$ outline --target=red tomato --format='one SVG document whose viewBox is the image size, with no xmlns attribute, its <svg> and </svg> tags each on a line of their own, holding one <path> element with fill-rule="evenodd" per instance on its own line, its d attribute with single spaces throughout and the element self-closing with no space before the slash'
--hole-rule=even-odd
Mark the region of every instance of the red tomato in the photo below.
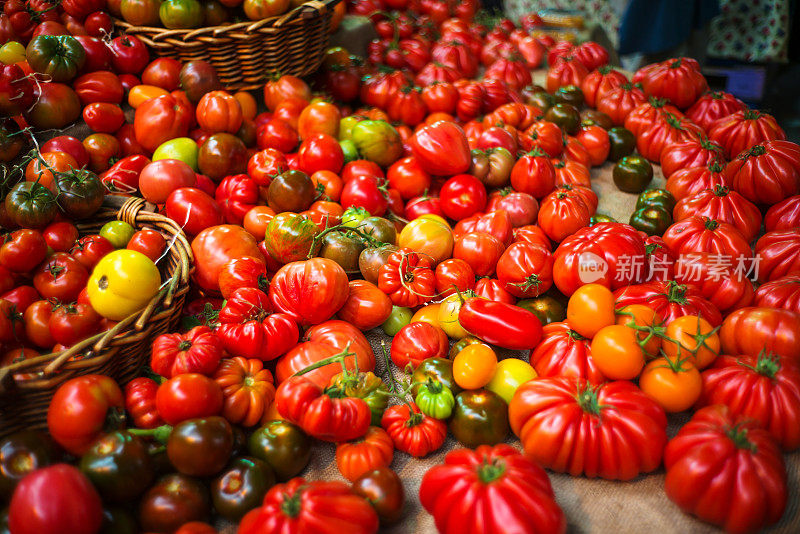
<svg viewBox="0 0 800 534">
<path fill-rule="evenodd" d="M 379 188 L 380 184 L 377 179 L 372 176 L 366 175 L 361 175 L 346 181 L 342 192 L 340 202 L 343 208 L 348 208 L 352 206 L 365 208 L 372 216 L 381 216 L 385 213 L 388 206 L 387 200 L 383 193 Z"/>
<path fill-rule="evenodd" d="M 159 386 L 154 380 L 148 377 L 138 377 L 129 382 L 125 387 L 125 409 L 130 415 L 136 427 L 146 429 L 151 429 L 160 426 L 165 423 L 156 409 L 156 397 Z"/>
<path fill-rule="evenodd" d="M 387 177 L 390 187 L 398 190 L 403 200 L 408 200 L 424 194 L 431 186 L 431 176 L 421 166 L 413 156 L 400 159 L 390 166 L 387 172 Z"/>
<path fill-rule="evenodd" d="M 748 242 L 752 241 L 761 230 L 761 213 L 757 206 L 738 193 L 724 186 L 717 186 L 712 189 L 703 190 L 689 197 L 682 198 L 673 209 L 673 220 L 677 222 L 692 216 L 704 216 L 719 221 L 729 223 L 739 230 Z"/>
<path fill-rule="evenodd" d="M 177 375 L 161 384 L 158 389 L 156 396 L 156 403 L 157 411 L 166 423 L 173 425 L 185 420 L 200 417 L 206 417 L 219 414 L 222 410 L 223 404 L 223 393 L 219 385 L 213 379 L 203 375 L 194 373 Z"/>
<path fill-rule="evenodd" d="M 12 272 L 23 273 L 31 270 L 44 260 L 47 252 L 47 244 L 45 239 L 39 231 L 29 229 L 15 230 L 5 239 L 0 247 L 0 264 Z"/>
<path fill-rule="evenodd" d="M 487 298 L 485 299 L 501 302 L 508 304 L 516 304 L 516 298 L 506 290 L 503 283 L 496 279 L 488 278 L 480 278 L 475 285 L 474 291 L 478 297 Z"/>
<path fill-rule="evenodd" d="M 483 210 L 486 204 L 487 197 L 484 185 L 476 177 L 466 174 L 459 174 L 447 180 L 440 190 L 440 200 L 442 209 L 449 218 L 456 220 L 461 220 Z"/>
<path fill-rule="evenodd" d="M 70 254 L 88 270 L 92 270 L 97 263 L 107 254 L 114 250 L 114 246 L 104 237 L 97 235 L 91 235 L 80 238 L 78 241 L 70 250 Z"/>
<path fill-rule="evenodd" d="M 155 262 L 161 258 L 167 246 L 167 242 L 160 233 L 152 229 L 147 228 L 137 231 L 131 238 L 126 247 L 129 250 L 134 250 L 142 253 Z"/>
<path fill-rule="evenodd" d="M 539 205 L 536 199 L 531 195 L 527 193 L 513 191 L 509 188 L 494 191 L 489 197 L 487 207 L 487 211 L 503 210 L 508 214 L 512 225 L 515 229 L 535 222 L 539 209 Z"/>
<path fill-rule="evenodd" d="M 529 194 L 538 199 L 544 197 L 552 191 L 555 185 L 555 170 L 552 163 L 545 153 L 536 148 L 531 152 L 524 155 L 515 163 L 511 173 L 511 184 L 514 189 Z"/>
<path fill-rule="evenodd" d="M 709 138 L 723 147 L 725 157 L 730 160 L 755 146 L 773 140 L 782 140 L 786 138 L 785 133 L 773 116 L 749 109 L 745 109 L 723 117 L 711 123 L 707 129 Z"/>
<path fill-rule="evenodd" d="M 67 303 L 75 301 L 88 280 L 89 273 L 85 266 L 75 258 L 64 252 L 57 252 L 52 255 L 34 271 L 33 284 L 37 291 L 46 299 L 53 299 Z"/>
<path fill-rule="evenodd" d="M 89 304 L 75 303 L 71 304 L 63 304 L 54 310 L 49 322 L 50 331 L 55 342 L 66 346 L 70 346 L 97 332 L 100 326 L 101 318 Z"/>
<path fill-rule="evenodd" d="M 787 499 L 787 480 L 786 469 L 781 452 L 774 439 L 751 418 L 735 416 L 726 406 L 716 405 L 700 409 L 668 444 L 664 453 L 664 463 L 666 468 L 665 489 L 668 497 L 683 510 L 734 533 L 754 532 L 779 520 L 783 514 Z M 724 502 L 728 505 L 719 507 L 707 506 L 708 502 Z"/>
<path fill-rule="evenodd" d="M 781 308 L 797 312 L 800 312 L 800 274 L 791 274 L 774 280 L 761 285 L 755 293 L 754 303 L 756 306 L 770 308 Z"/>
<path fill-rule="evenodd" d="M 721 147 L 717 144 L 702 136 L 693 137 L 665 146 L 661 153 L 659 161 L 665 178 L 669 178 L 679 170 L 695 167 L 705 167 L 715 163 L 723 164 L 724 160 Z"/>
<path fill-rule="evenodd" d="M 751 263 L 752 251 L 747 241 L 738 229 L 727 223 L 699 216 L 691 216 L 670 226 L 663 235 L 663 239 L 668 248 L 676 255 L 704 252 L 719 254 L 725 257 L 734 265 L 740 265 L 744 268 L 749 270 Z"/>
<path fill-rule="evenodd" d="M 607 131 L 601 127 L 596 125 L 583 126 L 577 134 L 577 139 L 587 150 L 590 156 L 591 166 L 598 166 L 603 164 L 606 160 L 610 151 L 610 141 Z"/>
<path fill-rule="evenodd" d="M 220 271 L 226 262 L 233 258 L 248 256 L 263 260 L 264 256 L 258 248 L 256 240 L 245 230 L 239 226 L 229 225 L 219 225 L 203 229 L 193 240 L 191 245 L 195 260 L 195 271 L 193 277 L 201 288 L 215 292 L 219 290 L 218 280 Z"/>
<path fill-rule="evenodd" d="M 272 303 L 276 309 L 288 314 L 301 325 L 307 326 L 321 323 L 331 318 L 343 305 L 348 297 L 348 278 L 341 266 L 332 260 L 324 258 L 314 258 L 306 261 L 296 262 L 285 265 L 277 272 L 270 283 L 269 294 Z"/>
<path fill-rule="evenodd" d="M 119 104 L 123 101 L 124 91 L 122 85 L 118 76 L 112 72 L 105 70 L 85 74 L 74 80 L 73 85 L 74 89 L 78 96 L 82 105 L 86 105 L 97 102 L 105 102 L 115 104 Z"/>
<path fill-rule="evenodd" d="M 800 227 L 800 195 L 795 195 L 784 200 L 770 207 L 766 213 L 764 219 L 764 224 L 766 232 L 778 230 L 787 230 L 796 227 Z"/>
<path fill-rule="evenodd" d="M 48 430 L 56 442 L 73 455 L 82 455 L 106 430 L 106 424 L 111 411 L 124 409 L 123 394 L 116 382 L 108 376 L 92 374 L 70 379 L 59 386 L 50 403 L 47 416 Z"/>
<path fill-rule="evenodd" d="M 800 351 L 800 313 L 779 309 L 747 307 L 736 311 L 727 316 L 720 330 L 720 338 L 723 354 L 759 356 L 764 351 L 768 354 L 775 354 L 798 363 Z"/>
<path fill-rule="evenodd" d="M 775 140 L 749 147 L 726 166 L 725 175 L 730 180 L 732 187 L 750 201 L 764 205 L 772 205 L 800 192 L 800 146 L 789 141 Z"/>
<path fill-rule="evenodd" d="M 139 176 L 139 188 L 144 198 L 149 201 L 156 204 L 163 204 L 172 192 L 183 187 L 194 187 L 196 183 L 196 175 L 192 168 L 182 161 L 174 159 L 163 159 L 151 163 L 144 167 Z"/>
<path fill-rule="evenodd" d="M 745 108 L 745 104 L 731 94 L 718 91 L 711 91 L 700 97 L 686 112 L 687 117 L 704 129 L 708 131 L 712 123 L 717 120 L 742 110 Z"/>
<path fill-rule="evenodd" d="M 442 121 L 432 125 L 421 127 L 409 141 L 413 154 L 422 168 L 431 175 L 442 176 L 451 176 L 465 172 L 469 169 L 471 161 L 469 145 L 462 129 L 454 123 Z"/>
<path fill-rule="evenodd" d="M 336 139 L 324 133 L 320 133 L 306 138 L 302 142 L 299 149 L 298 154 L 300 169 L 310 175 L 323 170 L 337 173 L 341 170 L 344 163 L 344 154 L 341 147 Z"/>
<path fill-rule="evenodd" d="M 71 465 L 62 463 L 41 468 L 23 478 L 16 487 L 10 505 L 8 515 L 8 527 L 16 534 L 44 534 L 60 532 L 69 532 L 75 534 L 92 534 L 99 532 L 103 522 L 102 503 L 96 489 L 82 472 Z"/>
<path fill-rule="evenodd" d="M 207 228 L 220 225 L 224 222 L 224 217 L 220 206 L 210 195 L 199 189 L 191 187 L 182 187 L 171 192 L 166 201 L 166 213 L 169 218 L 177 222 L 187 234 L 191 236 L 196 235 Z"/>
<path fill-rule="evenodd" d="M 402 328 L 394 337 L 392 341 L 390 355 L 393 362 L 399 369 L 404 369 L 410 364 L 414 369 L 425 359 L 434 357 L 446 359 L 449 348 L 449 342 L 446 334 L 442 329 L 427 322 L 418 321 L 410 323 Z"/>
<path fill-rule="evenodd" d="M 118 105 L 109 103 L 93 103 L 86 106 L 83 111 L 83 117 L 85 122 L 93 131 L 101 133 L 114 133 L 125 123 L 125 117 L 123 111 Z"/>
<path fill-rule="evenodd" d="M 55 222 L 47 226 L 42 232 L 45 241 L 50 248 L 57 252 L 65 252 L 70 250 L 78 240 L 79 236 L 77 228 L 71 222 Z"/>
<path fill-rule="evenodd" d="M 519 298 L 529 298 L 536 297 L 546 292 L 552 285 L 552 272 L 553 260 L 550 251 L 538 245 L 528 243 L 514 243 L 506 249 L 497 263 L 497 278 L 503 283 L 506 290 L 513 295 Z"/>
<path fill-rule="evenodd" d="M 141 78 L 143 84 L 160 87 L 170 92 L 177 90 L 180 82 L 179 77 L 182 65 L 180 61 L 170 58 L 163 57 L 156 59 L 149 63 L 142 73 Z"/>
<path fill-rule="evenodd" d="M 545 197 L 542 201 L 537 217 L 539 227 L 555 242 L 560 242 L 589 224 L 594 209 L 587 204 L 583 197 L 579 193 L 575 190 L 557 190 Z"/>
<path fill-rule="evenodd" d="M 543 326 L 543 336 L 539 345 L 530 352 L 530 362 L 540 377 L 569 377 L 583 379 L 592 384 L 600 384 L 607 381 L 596 365 L 591 357 L 591 340 L 585 338 L 576 332 L 565 322 L 554 322 Z"/>
<path fill-rule="evenodd" d="M 453 251 L 453 258 L 460 259 L 469 264 L 475 274 L 480 277 L 492 275 L 495 271 L 497 264 L 505 249 L 505 245 L 493 235 L 483 232 L 472 232 L 461 236 L 456 239 Z"/>
<path fill-rule="evenodd" d="M 708 84 L 694 61 L 688 61 L 684 58 L 673 58 L 654 65 L 648 69 L 642 81 L 642 88 L 647 96 L 653 96 L 667 99 L 680 109 L 685 109 L 691 106 L 702 94 L 708 90 Z"/>
</svg>

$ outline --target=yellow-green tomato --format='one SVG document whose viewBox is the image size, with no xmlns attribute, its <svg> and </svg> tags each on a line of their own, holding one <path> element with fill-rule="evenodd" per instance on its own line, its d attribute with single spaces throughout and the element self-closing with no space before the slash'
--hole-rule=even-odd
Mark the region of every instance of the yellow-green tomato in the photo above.
<svg viewBox="0 0 800 534">
<path fill-rule="evenodd" d="M 461 326 L 458 320 L 458 314 L 463 302 L 463 297 L 457 294 L 453 294 L 444 299 L 440 305 L 438 313 L 438 319 L 439 325 L 451 339 L 459 340 L 467 336 L 468 332 Z"/>
<path fill-rule="evenodd" d="M 519 386 L 528 381 L 537 378 L 537 374 L 533 367 L 528 363 L 522 360 L 515 358 L 508 358 L 498 362 L 494 376 L 486 386 L 487 389 L 495 393 L 509 403 Z"/>
<path fill-rule="evenodd" d="M 26 50 L 24 45 L 16 41 L 9 41 L 0 47 L 0 61 L 4 64 L 8 65 L 20 62 L 26 60 Z"/>
<path fill-rule="evenodd" d="M 339 141 L 352 141 L 352 130 L 355 125 L 363 119 L 356 116 L 352 115 L 347 117 L 340 119 L 339 132 L 339 136 L 338 134 Z"/>
<path fill-rule="evenodd" d="M 410 323 L 413 315 L 413 313 L 410 308 L 405 307 L 393 306 L 389 318 L 382 324 L 382 328 L 385 333 L 390 336 L 394 336 L 405 326 Z"/>
<path fill-rule="evenodd" d="M 182 137 L 170 140 L 163 143 L 157 148 L 153 154 L 152 161 L 167 159 L 176 159 L 182 161 L 188 165 L 197 173 L 198 167 L 197 163 L 199 150 L 197 143 L 193 139 L 186 137 Z"/>
<path fill-rule="evenodd" d="M 410 248 L 416 252 L 427 254 L 437 263 L 451 257 L 454 245 L 454 239 L 452 231 L 449 225 L 442 217 L 428 214 L 418 217 L 405 226 L 398 237 L 398 246 Z"/>
<path fill-rule="evenodd" d="M 123 249 L 110 252 L 97 263 L 87 283 L 87 292 L 91 306 L 102 316 L 112 320 L 119 321 L 138 311 L 142 310 L 158 292 L 161 284 L 160 273 L 154 262 L 138 251 Z"/>
<path fill-rule="evenodd" d="M 99 233 L 100 236 L 105 238 L 117 249 L 125 248 L 136 231 L 134 227 L 128 223 L 123 221 L 109 221 L 108 223 L 104 224 Z"/>
</svg>

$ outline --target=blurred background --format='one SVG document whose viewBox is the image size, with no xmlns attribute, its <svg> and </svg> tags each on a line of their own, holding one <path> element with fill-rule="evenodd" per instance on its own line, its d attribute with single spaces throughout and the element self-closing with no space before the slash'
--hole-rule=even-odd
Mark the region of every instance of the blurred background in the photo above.
<svg viewBox="0 0 800 534">
<path fill-rule="evenodd" d="M 798 42 L 798 0 L 494 0 L 483 2 L 486 8 L 500 10 L 513 19 L 532 11 L 537 12 L 552 32 L 576 32 L 595 40 L 616 52 L 615 62 L 624 68 L 633 71 L 645 64 L 677 56 L 689 56 L 697 59 L 701 64 L 712 90 L 723 90 L 733 94 L 750 105 L 773 114 L 785 130 L 790 141 L 800 142 L 800 48 Z"/>
</svg>

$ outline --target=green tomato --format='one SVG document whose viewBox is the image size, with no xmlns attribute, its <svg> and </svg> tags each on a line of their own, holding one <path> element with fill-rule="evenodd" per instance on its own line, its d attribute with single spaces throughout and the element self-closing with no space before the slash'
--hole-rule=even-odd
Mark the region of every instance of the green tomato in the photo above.
<svg viewBox="0 0 800 534">
<path fill-rule="evenodd" d="M 373 162 L 384 168 L 389 166 L 402 156 L 403 150 L 403 144 L 399 134 L 395 128 L 385 121 L 364 120 L 357 123 L 352 130 L 352 140 L 363 158 Z"/>
<path fill-rule="evenodd" d="M 613 169 L 613 180 L 618 189 L 625 192 L 638 194 L 642 192 L 652 180 L 653 176 L 653 169 L 651 164 L 643 157 L 635 155 L 626 156 L 616 163 Z"/>
<path fill-rule="evenodd" d="M 198 172 L 198 167 L 197 163 L 199 150 L 197 143 L 192 139 L 187 137 L 182 137 L 170 140 L 163 143 L 158 147 L 153 154 L 152 161 L 167 159 L 174 159 L 182 161 L 188 165 L 196 172 Z"/>
<path fill-rule="evenodd" d="M 415 402 L 418 406 L 423 414 L 433 418 L 443 420 L 449 418 L 455 404 L 455 398 L 451 390 L 442 384 L 440 381 L 429 378 L 426 382 L 420 385 L 415 398 Z"/>
<path fill-rule="evenodd" d="M 618 222 L 612 217 L 601 213 L 597 213 L 591 217 L 589 227 L 599 223 L 606 222 Z"/>
<path fill-rule="evenodd" d="M 609 161 L 617 161 L 633 153 L 636 145 L 636 139 L 632 132 L 623 127 L 615 127 L 608 130 L 610 143 L 610 150 L 608 158 Z"/>
<path fill-rule="evenodd" d="M 355 144 L 352 140 L 346 139 L 348 140 L 341 140 L 339 143 L 341 147 L 344 154 L 344 162 L 347 163 L 357 160 L 359 157 L 358 150 Z"/>
<path fill-rule="evenodd" d="M 536 314 L 544 326 L 545 325 L 554 322 L 564 321 L 566 317 L 566 310 L 564 305 L 556 299 L 548 295 L 544 295 L 536 298 L 522 300 L 517 303 L 517 306 L 522 307 Z"/>
<path fill-rule="evenodd" d="M 640 194 L 637 200 L 635 209 L 638 210 L 648 207 L 659 207 L 672 214 L 676 204 L 676 199 L 670 192 L 664 189 L 647 189 Z"/>
<path fill-rule="evenodd" d="M 341 218 L 341 224 L 346 227 L 351 228 L 356 228 L 365 220 L 371 216 L 369 212 L 362 207 L 351 206 L 344 211 Z"/>
<path fill-rule="evenodd" d="M 161 5 L 159 9 L 159 16 L 164 26 L 169 29 L 183 29 L 196 28 L 203 24 L 204 12 L 200 3 L 196 0 L 166 0 Z"/>
<path fill-rule="evenodd" d="M 456 403 L 449 425 L 450 432 L 457 440 L 468 447 L 473 448 L 483 444 L 492 445 L 499 443 L 505 440 L 509 432 L 508 404 L 497 394 L 485 389 L 478 389 L 460 392 L 456 397 Z"/>
<path fill-rule="evenodd" d="M 671 214 L 663 208 L 658 206 L 651 206 L 639 209 L 632 214 L 629 223 L 632 226 L 637 230 L 642 231 L 650 235 L 656 235 L 661 236 L 673 222 Z"/>
<path fill-rule="evenodd" d="M 510 403 L 515 391 L 524 383 L 537 377 L 537 373 L 530 364 L 522 360 L 515 358 L 507 358 L 498 362 L 495 374 L 491 381 L 487 384 L 486 389 L 495 393 L 501 397 L 506 403 Z"/>
<path fill-rule="evenodd" d="M 4 64 L 8 65 L 20 62 L 26 60 L 26 50 L 24 45 L 16 41 L 10 41 L 0 47 L 0 61 Z"/>
<path fill-rule="evenodd" d="M 393 336 L 397 334 L 403 327 L 410 323 L 413 316 L 413 313 L 410 308 L 405 307 L 393 306 L 389 317 L 381 326 L 381 327 L 386 335 Z"/>
<path fill-rule="evenodd" d="M 353 115 L 349 115 L 351 116 L 345 117 L 340 120 L 339 133 L 338 137 L 340 142 L 343 141 L 352 141 L 352 133 L 353 127 L 363 119 L 359 118 L 360 117 Z"/>
<path fill-rule="evenodd" d="M 105 238 L 117 249 L 124 249 L 136 231 L 134 227 L 128 223 L 123 221 L 111 221 L 105 224 L 104 224 L 99 233 L 100 236 Z"/>
</svg>

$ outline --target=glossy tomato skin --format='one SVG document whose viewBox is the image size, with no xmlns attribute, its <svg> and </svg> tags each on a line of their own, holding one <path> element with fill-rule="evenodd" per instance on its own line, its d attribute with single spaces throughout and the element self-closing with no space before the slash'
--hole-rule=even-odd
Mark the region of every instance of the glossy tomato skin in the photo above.
<svg viewBox="0 0 800 534">
<path fill-rule="evenodd" d="M 753 307 L 748 307 L 737 310 L 726 317 L 720 330 L 720 338 L 723 354 L 758 356 L 763 350 L 797 362 L 800 352 L 800 313 L 787 310 Z"/>
<path fill-rule="evenodd" d="M 212 379 L 196 373 L 189 373 L 175 376 L 160 385 L 156 395 L 156 406 L 159 414 L 166 423 L 174 425 L 188 419 L 203 417 L 219 414 L 223 406 L 223 394 L 219 385 Z"/>
<path fill-rule="evenodd" d="M 315 258 L 310 260 L 295 262 L 283 266 L 273 278 L 269 292 L 272 303 L 279 310 L 290 315 L 301 325 L 312 325 L 321 323 L 327 320 L 342 307 L 347 299 L 349 291 L 347 275 L 343 269 L 334 261 L 324 258 Z"/>
<path fill-rule="evenodd" d="M 512 429 L 520 438 L 527 454 L 544 466 L 558 472 L 617 480 L 629 480 L 644 472 L 652 471 L 660 466 L 664 446 L 666 442 L 666 416 L 662 408 L 629 381 L 608 382 L 595 389 L 588 388 L 584 381 L 572 378 L 554 377 L 528 381 L 517 390 L 509 406 L 509 417 Z M 562 456 L 563 447 L 568 447 L 572 454 Z"/>
<path fill-rule="evenodd" d="M 343 321 L 331 320 L 311 327 L 307 330 L 302 342 L 288 352 L 278 360 L 275 374 L 277 383 L 281 383 L 302 369 L 323 359 L 343 352 L 349 342 L 351 351 L 354 355 L 345 357 L 345 362 L 348 369 L 354 371 L 357 358 L 359 371 L 372 371 L 375 367 L 375 355 L 371 346 L 362 332 L 352 325 Z M 331 378 L 342 371 L 341 365 L 334 363 L 304 374 L 323 388 L 329 384 Z"/>
<path fill-rule="evenodd" d="M 559 376 L 581 378 L 592 384 L 599 384 L 607 381 L 592 359 L 590 341 L 571 329 L 567 322 L 555 322 L 544 325 L 542 341 L 530 354 L 530 361 L 539 376 L 544 378 Z"/>
<path fill-rule="evenodd" d="M 233 258 L 245 256 L 249 256 L 263 260 L 264 256 L 258 248 L 255 238 L 239 226 L 229 225 L 221 225 L 204 229 L 191 241 L 192 251 L 195 257 L 195 268 L 194 279 L 202 288 L 212 291 L 218 291 L 219 287 L 218 282 L 219 273 L 226 262 Z"/>
<path fill-rule="evenodd" d="M 424 360 L 428 358 L 445 358 L 449 347 L 449 342 L 446 334 L 442 329 L 427 322 L 412 322 L 401 329 L 392 341 L 390 355 L 393 362 L 399 369 L 404 369 L 410 364 L 414 369 Z"/>
<path fill-rule="evenodd" d="M 763 205 L 772 205 L 800 192 L 800 147 L 792 142 L 780 140 L 771 140 L 748 148 L 737 155 L 725 168 L 726 177 L 732 182 L 732 187 L 750 201 Z"/>
<path fill-rule="evenodd" d="M 730 409 L 733 415 L 754 419 L 774 437 L 785 451 L 791 451 L 800 447 L 800 428 L 798 424 L 800 401 L 800 369 L 795 361 L 764 354 L 757 356 L 721 356 L 715 360 L 714 364 L 703 372 L 703 393 L 697 405 L 701 406 L 719 404 L 724 404 Z M 747 396 L 746 392 L 758 392 Z"/>
<path fill-rule="evenodd" d="M 766 213 L 764 219 L 764 224 L 766 232 L 770 232 L 776 230 L 787 230 L 796 227 L 800 227 L 800 195 L 795 195 L 784 200 L 770 207 Z"/>
<path fill-rule="evenodd" d="M 436 176 L 451 176 L 466 172 L 469 168 L 471 160 L 469 147 L 466 136 L 461 128 L 453 122 L 441 121 L 432 125 L 423 127 L 411 138 L 410 143 L 414 156 L 425 171 Z M 448 157 L 443 157 L 446 153 Z"/>
<path fill-rule="evenodd" d="M 676 222 L 694 215 L 706 217 L 731 224 L 739 230 L 748 242 L 752 241 L 760 231 L 761 225 L 761 214 L 757 206 L 738 193 L 723 186 L 718 186 L 711 190 L 705 190 L 679 201 L 673 211 L 673 217 Z"/>
<path fill-rule="evenodd" d="M 146 429 L 155 428 L 165 423 L 156 409 L 156 396 L 158 388 L 158 384 L 152 379 L 147 377 L 137 377 L 125 386 L 125 408 L 132 418 L 132 421 L 136 427 Z"/>
<path fill-rule="evenodd" d="M 516 529 L 523 531 L 530 529 L 543 532 L 560 533 L 566 532 L 566 518 L 556 502 L 548 477 L 543 469 L 507 444 L 492 446 L 482 445 L 475 450 L 459 449 L 447 453 L 443 464 L 436 465 L 424 475 L 420 488 L 420 502 L 427 511 L 433 515 L 438 530 L 443 533 L 452 534 L 463 532 L 480 520 L 482 530 L 488 534 L 498 534 Z M 454 507 L 463 505 L 473 513 L 455 515 L 449 513 Z M 486 466 L 495 466 L 501 474 L 491 477 L 486 471 Z"/>
<path fill-rule="evenodd" d="M 377 513 L 367 501 L 354 493 L 347 484 L 337 481 L 318 481 L 308 482 L 301 478 L 295 478 L 285 483 L 274 486 L 267 494 L 261 507 L 250 512 L 243 518 L 238 530 L 239 534 L 256 534 L 263 532 L 313 531 L 322 534 L 333 534 L 345 531 L 354 534 L 372 534 L 377 532 L 379 521 Z M 300 508 L 293 517 L 285 512 L 290 509 L 289 501 Z"/>
<path fill-rule="evenodd" d="M 615 291 L 614 295 L 618 309 L 631 304 L 644 304 L 652 309 L 668 324 L 671 320 L 686 315 L 700 315 L 715 327 L 722 323 L 722 315 L 716 306 L 701 296 L 694 286 L 681 285 L 673 282 L 652 281 L 640 284 L 628 286 Z"/>
<path fill-rule="evenodd" d="M 48 426 L 51 436 L 66 450 L 74 454 L 83 454 L 102 433 L 105 427 L 107 418 L 116 410 L 121 410 L 124 406 L 123 394 L 114 380 L 109 377 L 101 375 L 86 375 L 71 379 L 60 386 L 53 398 L 48 409 Z"/>
<path fill-rule="evenodd" d="M 485 186 L 476 178 L 467 174 L 459 174 L 448 179 L 440 190 L 440 201 L 445 215 L 454 220 L 461 220 L 483 210 L 486 204 L 487 196 Z"/>
<path fill-rule="evenodd" d="M 725 157 L 731 161 L 739 155 L 757 145 L 773 140 L 782 140 L 786 138 L 785 133 L 777 123 L 774 117 L 768 114 L 746 108 L 723 117 L 711 123 L 707 129 L 709 138 L 723 147 Z"/>
<path fill-rule="evenodd" d="M 774 280 L 761 285 L 755 293 L 754 302 L 755 306 L 770 308 L 781 308 L 797 312 L 800 312 L 800 274 L 791 274 Z"/>
<path fill-rule="evenodd" d="M 761 429 L 753 420 L 736 416 L 726 406 L 716 405 L 700 409 L 668 444 L 664 456 L 666 470 L 665 489 L 668 497 L 686 512 L 736 533 L 753 532 L 778 521 L 783 514 L 787 499 L 787 486 L 785 464 L 778 445 L 766 430 Z M 709 507 L 706 502 L 722 502 L 723 498 L 727 506 Z"/>
<path fill-rule="evenodd" d="M 443 445 L 447 435 L 447 427 L 444 422 L 422 414 L 415 403 L 391 406 L 385 411 L 380 424 L 393 440 L 396 449 L 409 454 L 414 457 L 421 458 L 438 449 Z"/>
<path fill-rule="evenodd" d="M 566 295 L 570 295 L 579 287 L 589 281 L 614 289 L 635 283 L 643 279 L 644 275 L 643 269 L 627 268 L 623 262 L 628 261 L 644 266 L 645 258 L 645 248 L 643 239 L 631 226 L 620 223 L 600 223 L 591 227 L 583 228 L 563 241 L 553 254 L 554 264 L 553 269 L 555 286 Z M 587 270 L 591 272 L 588 276 L 580 273 Z M 608 267 L 604 270 L 603 263 Z"/>
<path fill-rule="evenodd" d="M 795 254 L 797 245 L 800 241 L 800 228 L 795 228 L 788 230 L 771 231 L 765 234 L 756 242 L 755 253 L 758 259 L 758 279 L 763 282 L 771 281 L 786 275 L 800 272 L 800 258 Z"/>
<path fill-rule="evenodd" d="M 12 532 L 23 534 L 40 534 L 62 532 L 69 532 L 77 534 L 91 534 L 99 531 L 102 521 L 102 505 L 99 495 L 86 477 L 76 468 L 67 464 L 55 464 L 32 473 L 18 484 L 11 501 L 9 510 L 8 525 Z"/>
</svg>

